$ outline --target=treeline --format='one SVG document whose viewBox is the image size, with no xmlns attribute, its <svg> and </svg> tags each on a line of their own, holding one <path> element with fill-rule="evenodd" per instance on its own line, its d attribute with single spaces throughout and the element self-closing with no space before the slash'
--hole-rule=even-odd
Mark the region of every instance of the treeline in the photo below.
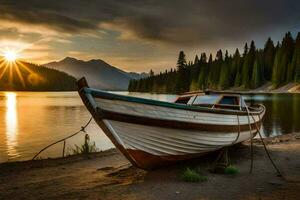
<svg viewBox="0 0 300 200">
<path fill-rule="evenodd" d="M 0 91 L 67 91 L 76 90 L 76 79 L 73 77 L 63 72 L 56 70 L 21 61 L 17 61 L 13 63 L 7 63 L 5 60 L 0 63 L 1 68 L 0 69 Z"/>
<path fill-rule="evenodd" d="M 290 32 L 287 32 L 281 42 L 277 42 L 276 47 L 270 37 L 266 42 L 263 49 L 257 49 L 253 40 L 249 47 L 246 42 L 242 55 L 237 48 L 233 55 L 229 55 L 228 51 L 223 52 L 219 50 L 214 59 L 211 53 L 207 58 L 206 53 L 201 53 L 200 58 L 196 54 L 194 61 L 187 62 L 183 50 L 179 54 L 176 68 L 154 75 L 153 71 L 150 69 L 150 76 L 139 80 L 132 80 L 129 85 L 128 91 L 146 92 L 167 93 L 179 93 L 204 89 L 219 89 L 221 90 L 230 88 L 249 89 L 253 89 L 261 86 L 267 82 L 271 82 L 274 88 L 292 82 L 300 82 L 300 32 L 294 40 Z"/>
</svg>

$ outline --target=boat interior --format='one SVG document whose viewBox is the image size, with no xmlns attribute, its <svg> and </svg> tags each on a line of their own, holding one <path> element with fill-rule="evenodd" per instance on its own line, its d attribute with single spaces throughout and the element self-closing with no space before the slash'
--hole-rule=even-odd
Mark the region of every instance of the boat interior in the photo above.
<svg viewBox="0 0 300 200">
<path fill-rule="evenodd" d="M 214 109 L 222 109 L 239 110 L 243 110 L 246 106 L 246 104 L 244 100 L 241 95 L 235 94 L 212 94 L 206 95 L 205 93 L 201 92 L 195 92 L 191 93 L 186 93 L 177 97 L 177 98 L 174 102 L 174 103 L 190 105 L 196 106 L 207 107 Z"/>
</svg>

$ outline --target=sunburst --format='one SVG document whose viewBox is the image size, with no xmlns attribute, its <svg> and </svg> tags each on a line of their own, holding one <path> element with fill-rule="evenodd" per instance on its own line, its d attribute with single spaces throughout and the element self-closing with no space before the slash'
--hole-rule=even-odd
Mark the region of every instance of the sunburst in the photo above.
<svg viewBox="0 0 300 200">
<path fill-rule="evenodd" d="M 17 52 L 13 51 L 9 50 L 11 51 L 8 51 L 4 52 L 4 57 L 7 62 L 15 62 L 17 60 L 18 56 Z"/>
<path fill-rule="evenodd" d="M 25 63 L 20 60 L 19 53 L 18 51 L 8 50 L 5 51 L 1 53 L 1 55 L 2 58 L 0 58 L 0 81 L 6 75 L 8 75 L 8 81 L 7 85 L 9 86 L 13 85 L 14 79 L 17 78 L 18 78 L 24 88 L 26 87 L 26 83 L 25 81 L 24 74 L 22 74 L 20 69 L 22 69 L 26 71 L 30 74 L 36 74 L 30 70 L 26 65 L 26 63 Z"/>
</svg>

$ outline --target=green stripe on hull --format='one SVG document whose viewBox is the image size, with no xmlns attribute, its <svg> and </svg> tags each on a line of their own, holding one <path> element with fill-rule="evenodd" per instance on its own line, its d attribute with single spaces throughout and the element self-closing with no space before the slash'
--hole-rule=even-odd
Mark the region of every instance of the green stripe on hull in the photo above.
<svg viewBox="0 0 300 200">
<path fill-rule="evenodd" d="M 100 90 L 93 89 L 89 88 L 84 88 L 85 92 L 92 95 L 92 96 L 102 98 L 114 100 L 118 100 L 137 103 L 152 105 L 170 108 L 181 109 L 195 111 L 200 111 L 212 113 L 218 113 L 222 112 L 224 114 L 246 115 L 248 115 L 246 111 L 233 110 L 217 109 L 219 110 L 203 107 L 190 105 L 180 104 L 168 102 L 161 101 L 148 99 L 136 97 L 122 95 L 116 94 L 111 93 Z M 259 114 L 264 110 L 262 110 L 258 112 L 252 112 L 252 114 Z"/>
</svg>

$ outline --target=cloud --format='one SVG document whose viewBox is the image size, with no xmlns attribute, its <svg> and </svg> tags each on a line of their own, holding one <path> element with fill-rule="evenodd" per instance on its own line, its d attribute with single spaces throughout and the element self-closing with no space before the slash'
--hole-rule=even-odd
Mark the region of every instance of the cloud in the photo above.
<svg viewBox="0 0 300 200">
<path fill-rule="evenodd" d="M 7 41 L 17 41 L 29 44 L 27 56 L 40 63 L 49 61 L 53 59 L 60 59 L 64 56 L 75 56 L 81 59 L 100 58 L 127 70 L 132 69 L 136 70 L 153 68 L 157 70 L 175 65 L 177 52 L 182 49 L 189 55 L 188 59 L 193 59 L 194 55 L 200 51 L 213 52 L 220 48 L 232 50 L 237 47 L 242 47 L 244 42 L 253 39 L 262 45 L 268 36 L 276 36 L 275 40 L 280 38 L 284 32 L 291 30 L 295 32 L 300 30 L 300 0 L 232 0 L 228 1 L 220 0 L 146 0 L 142 1 L 130 0 L 62 0 L 58 1 L 48 0 L 28 0 L 24 1 L 12 0 L 0 0 L 0 40 Z M 51 49 L 43 48 L 50 45 Z"/>
<path fill-rule="evenodd" d="M 227 1 L 217 0 L 188 0 L 184 1 L 174 0 L 166 0 L 162 1 L 156 0 L 137 1 L 129 0 L 106 0 L 98 1 L 94 0 L 86 1 L 75 0 L 71 1 L 55 1 L 46 0 L 42 1 L 34 0 L 21 1 L 11 0 L 10 1 L 0 0 L 1 4 L 0 11 L 0 19 L 21 24 L 41 26 L 60 33 L 79 34 L 90 32 L 97 32 L 97 34 L 104 29 L 108 29 L 120 32 L 119 40 L 130 40 L 139 39 L 147 41 L 186 46 L 217 43 L 227 41 L 234 41 L 238 38 L 245 38 L 261 32 L 268 32 L 272 30 L 284 27 L 289 28 L 299 24 L 300 14 L 300 2 L 295 0 L 270 0 L 266 1 L 254 0 L 246 0 L 242 1 L 238 0 Z"/>
<path fill-rule="evenodd" d="M 0 8 L 0 16 L 2 20 L 6 20 L 8 21 L 34 25 L 41 25 L 57 31 L 62 32 L 75 33 L 84 30 L 91 30 L 96 28 L 96 25 L 82 19 L 79 20 L 74 18 L 69 17 L 60 13 L 62 9 L 58 9 L 57 11 L 51 10 L 55 7 L 47 7 L 47 3 L 45 7 L 40 7 L 44 3 L 40 1 L 40 4 L 37 4 L 37 1 L 31 1 L 36 3 L 31 4 L 30 1 L 9 1 L 2 4 Z"/>
</svg>

